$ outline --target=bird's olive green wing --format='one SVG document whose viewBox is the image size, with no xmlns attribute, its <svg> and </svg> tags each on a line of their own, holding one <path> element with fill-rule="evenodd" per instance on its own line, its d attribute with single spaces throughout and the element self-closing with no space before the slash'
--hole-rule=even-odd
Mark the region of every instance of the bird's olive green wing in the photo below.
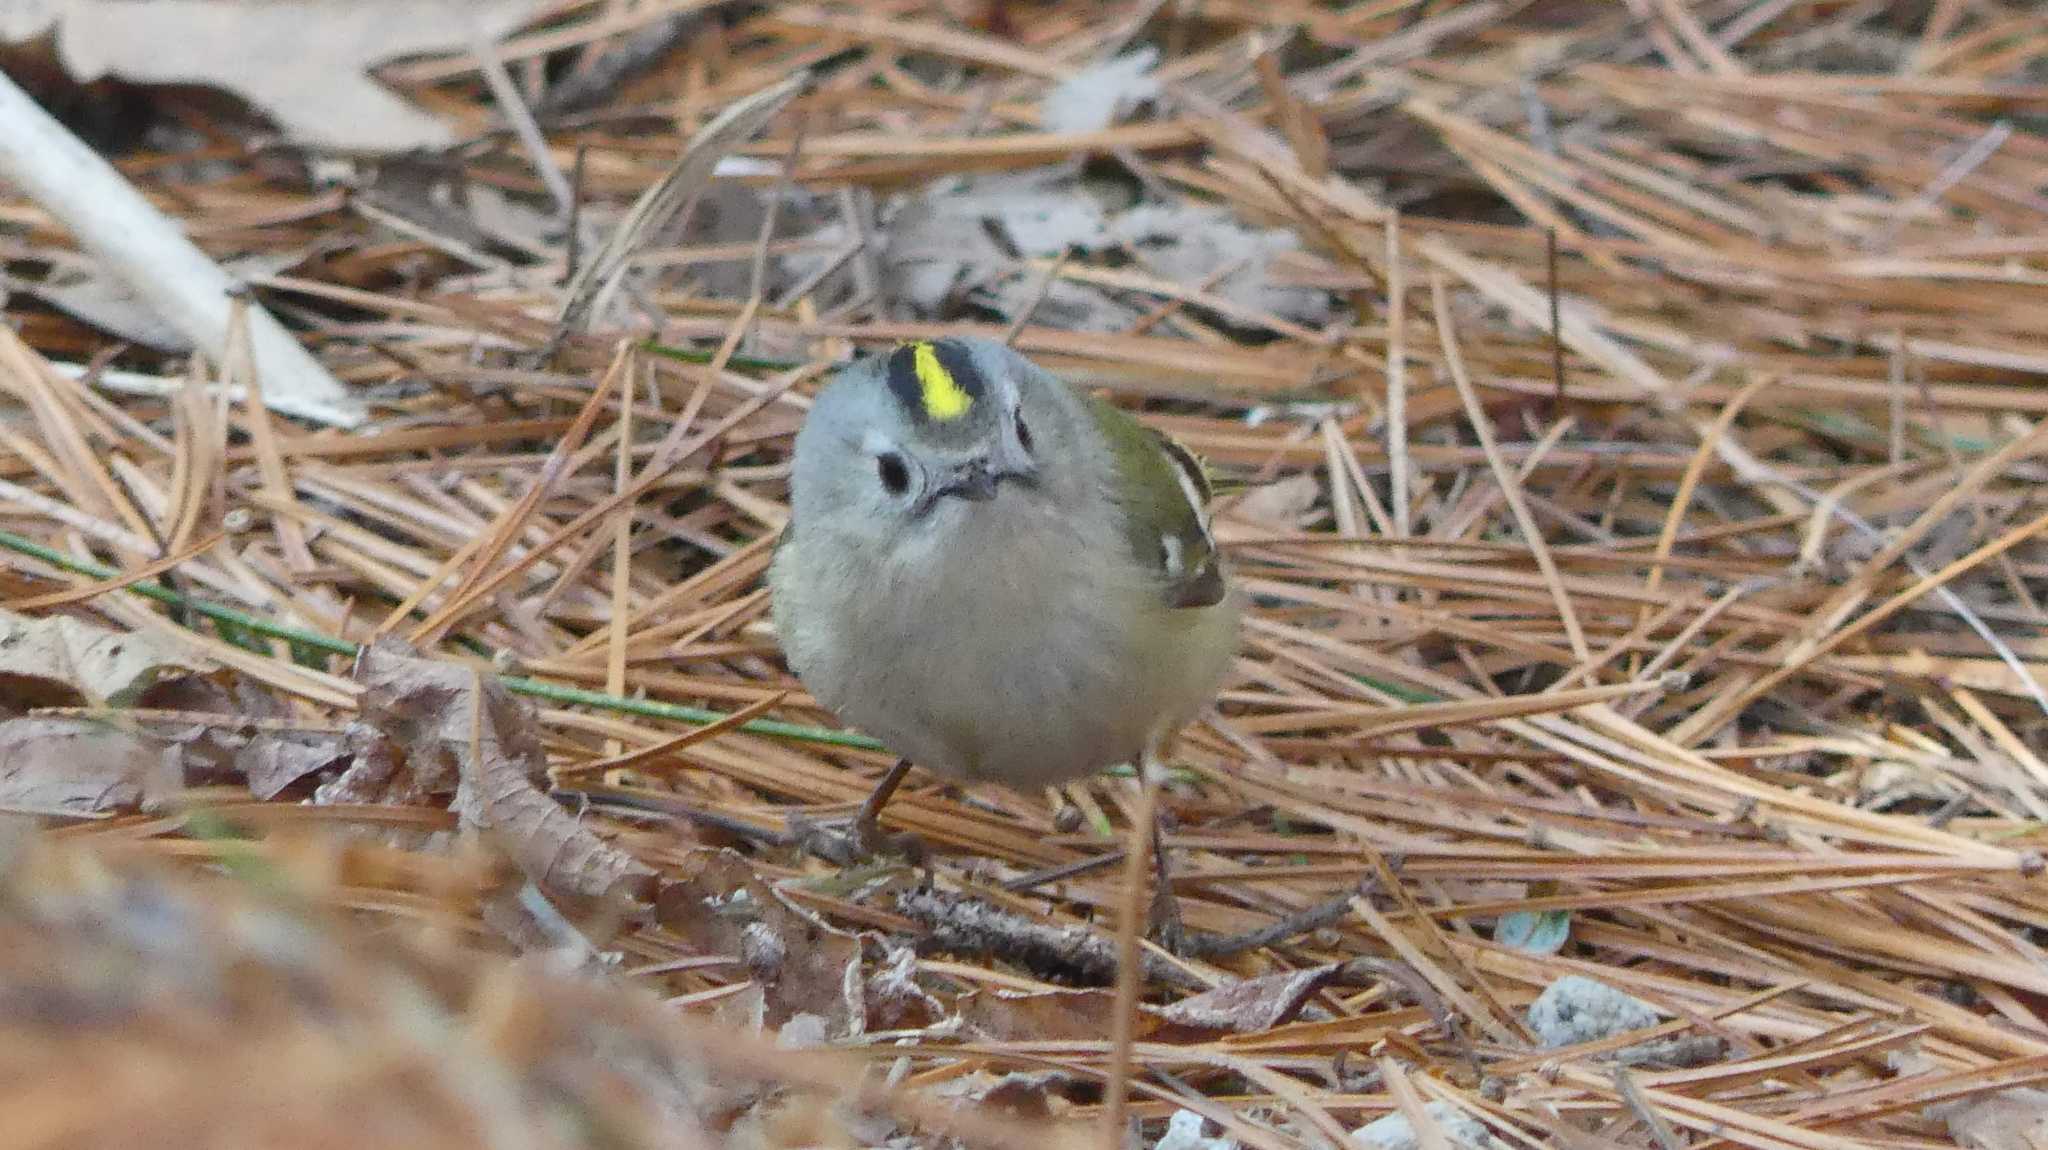
<svg viewBox="0 0 2048 1150">
<path fill-rule="evenodd" d="M 1208 479 L 1199 461 L 1176 441 L 1103 401 L 1088 396 L 1088 406 L 1115 459 L 1122 479 L 1114 496 L 1123 509 L 1126 542 L 1135 560 L 1158 575 L 1166 604 L 1178 608 L 1210 607 L 1224 599 L 1225 588 L 1216 550 L 1207 525 L 1206 506 L 1211 494 Z"/>
</svg>

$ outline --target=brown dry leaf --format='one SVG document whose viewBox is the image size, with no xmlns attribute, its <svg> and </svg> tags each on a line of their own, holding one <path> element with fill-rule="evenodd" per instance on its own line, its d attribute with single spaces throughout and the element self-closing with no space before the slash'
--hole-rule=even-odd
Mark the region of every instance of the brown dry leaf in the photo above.
<svg viewBox="0 0 2048 1150">
<path fill-rule="evenodd" d="M 159 683 L 186 676 L 206 674 L 215 668 L 193 657 L 186 648 L 171 644 L 147 632 L 119 633 L 70 616 L 32 617 L 0 609 L 0 711 L 15 711 L 41 707 L 100 705 L 130 706 L 142 692 Z"/>
<path fill-rule="evenodd" d="M 192 786 L 245 781 L 253 797 L 266 800 L 276 797 L 309 775 L 347 763 L 350 753 L 346 734 L 317 725 L 308 729 L 296 728 L 291 707 L 249 679 L 237 678 L 225 683 L 215 678 L 187 677 L 163 681 L 136 696 L 134 706 L 183 715 L 149 715 L 148 735 L 184 752 L 185 783 Z"/>
<path fill-rule="evenodd" d="M 370 723 L 351 723 L 344 736 L 350 752 L 350 764 L 340 777 L 321 786 L 315 793 L 316 804 L 381 803 L 395 805 L 425 804 L 438 796 L 452 796 L 459 779 L 451 764 L 433 756 L 415 758 L 402 754 L 398 746 Z"/>
<path fill-rule="evenodd" d="M 845 1037 L 863 1033 L 866 1023 L 865 986 L 862 978 L 861 943 L 857 936 L 834 928 L 791 904 L 755 876 L 744 858 L 728 850 L 710 857 L 698 874 L 662 888 L 657 907 L 657 920 L 707 953 L 739 957 L 762 993 L 762 1025 L 777 1030 L 804 1014 L 822 1020 L 823 1037 Z"/>
<path fill-rule="evenodd" d="M 0 807 L 36 813 L 87 813 L 133 809 L 152 804 L 177 791 L 182 785 L 182 755 L 176 748 L 102 722 L 74 718 L 42 717 L 0 721 Z"/>
<path fill-rule="evenodd" d="M 458 783 L 451 807 L 465 827 L 500 837 L 527 876 L 546 891 L 598 899 L 620 896 L 640 903 L 651 901 L 657 881 L 653 871 L 593 833 L 541 791 L 547 765 L 530 706 L 512 696 L 494 677 L 467 668 L 417 657 L 389 639 L 363 651 L 355 676 L 365 689 L 361 704 L 364 722 L 397 745 L 416 779 L 452 771 Z"/>
<path fill-rule="evenodd" d="M 337 764 L 347 754 L 334 738 L 320 736 L 280 736 L 249 740 L 235 756 L 235 762 L 246 781 L 252 796 L 265 800 L 276 797 L 303 779 Z"/>
<path fill-rule="evenodd" d="M 989 989 L 962 997 L 959 1013 L 967 1026 L 992 1041 L 1097 1040 L 1110 1032 L 1116 1009 L 1116 996 L 1113 990 L 1081 989 L 1028 992 Z M 1158 1028 L 1158 1016 L 1145 1009 L 1136 1020 L 1135 1036 L 1143 1038 Z"/>
<path fill-rule="evenodd" d="M 1171 1025 L 1207 1032 L 1251 1033 L 1268 1029 L 1290 1020 L 1341 967 L 1333 963 L 1293 972 L 1261 976 L 1230 983 L 1174 1003 L 1159 1012 L 1163 1020 Z"/>
<path fill-rule="evenodd" d="M 537 0 L 471 0 L 461 3 L 408 0 L 274 0 L 258 3 L 212 0 L 33 0 L 0 8 L 0 38 L 13 44 L 51 34 L 65 71 L 84 83 L 110 75 L 138 83 L 196 83 L 224 88 L 254 103 L 297 142 L 340 148 L 397 150 L 444 146 L 454 138 L 450 125 L 394 94 L 367 74 L 372 65 L 399 58 L 466 50 L 476 36 L 495 39 L 515 29 L 544 6 Z"/>
</svg>

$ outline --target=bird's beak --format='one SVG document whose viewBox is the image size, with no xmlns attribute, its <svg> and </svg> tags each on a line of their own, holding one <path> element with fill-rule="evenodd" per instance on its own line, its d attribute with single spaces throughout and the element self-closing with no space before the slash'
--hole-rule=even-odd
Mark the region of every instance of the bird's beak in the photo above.
<svg viewBox="0 0 2048 1150">
<path fill-rule="evenodd" d="M 956 469 L 939 489 L 938 495 L 956 497 L 971 502 L 985 502 L 994 498 L 997 492 L 997 477 L 984 461 L 976 460 L 965 464 Z"/>
</svg>

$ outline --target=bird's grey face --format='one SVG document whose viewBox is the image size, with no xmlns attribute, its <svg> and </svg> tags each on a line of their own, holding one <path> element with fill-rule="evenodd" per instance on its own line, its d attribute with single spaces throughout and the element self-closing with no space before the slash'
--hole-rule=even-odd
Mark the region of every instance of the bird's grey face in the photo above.
<svg viewBox="0 0 2048 1150">
<path fill-rule="evenodd" d="M 864 522 L 908 526 L 972 512 L 971 505 L 1035 494 L 1040 482 L 1039 443 L 1024 399 L 1020 369 L 1036 370 L 1008 349 L 980 340 L 946 339 L 908 344 L 854 365 L 822 393 L 799 439 L 793 496 L 798 516 L 862 514 Z"/>
</svg>

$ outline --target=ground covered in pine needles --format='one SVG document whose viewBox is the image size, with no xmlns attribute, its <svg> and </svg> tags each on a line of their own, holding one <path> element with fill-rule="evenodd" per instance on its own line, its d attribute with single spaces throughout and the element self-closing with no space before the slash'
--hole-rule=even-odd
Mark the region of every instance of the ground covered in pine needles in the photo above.
<svg viewBox="0 0 2048 1150">
<path fill-rule="evenodd" d="M 482 51 L 413 57 L 381 69 L 385 84 L 457 127 L 458 145 L 394 157 L 293 146 L 218 91 L 88 93 L 72 123 L 350 387 L 364 414 L 348 429 L 300 419 L 235 357 L 201 361 L 26 197 L 1 206 L 13 326 L 0 349 L 0 806 L 13 814 L 0 912 L 0 1085 L 12 1145 L 939 1145 L 1081 1144 L 1113 1100 L 1167 1148 L 2028 1146 L 2048 1117 L 2048 877 L 2047 549 L 2048 37 L 2029 2 L 1385 2 L 561 5 Z M 999 337 L 1177 435 L 1215 471 L 1217 529 L 1253 602 L 1236 671 L 1212 713 L 1186 733 L 1162 796 L 1188 953 L 1145 947 L 1135 1003 L 1116 993 L 1124 844 L 1141 795 L 1128 771 L 1035 794 L 912 779 L 887 814 L 926 854 L 844 868 L 806 855 L 789 828 L 850 813 L 889 757 L 814 705 L 781 663 L 760 578 L 784 520 L 789 445 L 818 383 L 849 355 L 957 330 Z"/>
</svg>

